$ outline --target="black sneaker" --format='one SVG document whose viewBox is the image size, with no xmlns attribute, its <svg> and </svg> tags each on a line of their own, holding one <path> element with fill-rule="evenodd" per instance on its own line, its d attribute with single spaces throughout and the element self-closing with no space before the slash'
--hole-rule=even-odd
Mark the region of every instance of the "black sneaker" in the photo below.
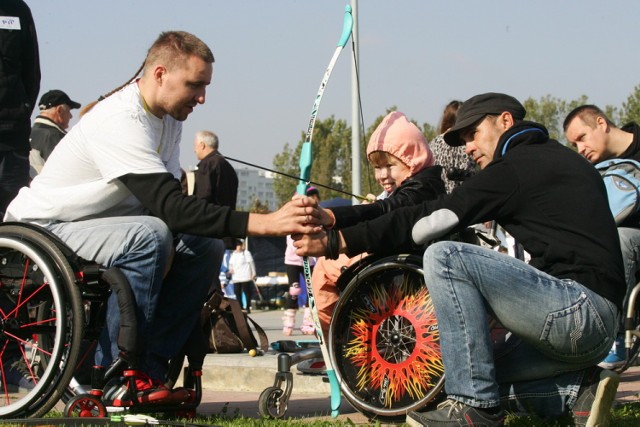
<svg viewBox="0 0 640 427">
<path fill-rule="evenodd" d="M 5 368 L 8 366 L 4 373 L 4 378 L 7 384 L 6 391 L 11 392 L 28 392 L 34 388 L 38 379 L 37 375 L 28 367 L 24 359 L 19 359 L 12 362 L 8 362 L 4 364 Z"/>
<path fill-rule="evenodd" d="M 589 369 L 586 373 L 579 391 L 577 400 L 572 409 L 574 420 L 576 426 L 606 426 L 610 425 L 611 406 L 616 394 L 620 379 L 619 375 L 615 372 L 603 369 L 599 367 Z"/>
<path fill-rule="evenodd" d="M 448 399 L 437 406 L 437 410 L 423 413 L 415 412 L 411 412 L 407 415 L 406 422 L 409 426 L 416 427 L 427 426 L 431 427 L 444 426 L 462 426 L 485 427 L 504 426 L 504 410 L 499 410 L 496 414 L 492 414 L 480 408 L 473 407 L 452 399 Z"/>
</svg>

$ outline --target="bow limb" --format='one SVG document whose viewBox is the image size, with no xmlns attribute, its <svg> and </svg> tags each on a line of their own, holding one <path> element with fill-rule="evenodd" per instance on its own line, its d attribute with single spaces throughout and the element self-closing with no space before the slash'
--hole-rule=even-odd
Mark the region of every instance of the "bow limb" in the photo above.
<svg viewBox="0 0 640 427">
<path fill-rule="evenodd" d="M 353 26 L 353 18 L 351 12 L 351 6 L 347 5 L 345 9 L 342 34 L 328 66 L 325 72 L 313 105 L 304 143 L 301 150 L 299 163 L 300 169 L 300 180 L 295 192 L 301 195 L 305 195 L 310 179 L 312 160 L 312 140 L 313 132 L 320 104 L 323 94 L 336 62 L 351 35 Z"/>
<path fill-rule="evenodd" d="M 338 57 L 352 34 L 353 20 L 351 6 L 347 5 L 345 9 L 342 34 L 329 64 L 325 72 L 313 105 L 305 139 L 300 154 L 300 180 L 296 190 L 299 195 L 305 195 L 309 184 L 312 161 L 312 137 L 319 106 L 328 81 Z M 311 271 L 308 257 L 304 256 L 303 261 L 304 276 L 307 287 L 309 305 L 319 339 L 331 391 L 331 409 L 333 418 L 338 416 L 341 402 L 341 392 L 335 371 L 332 366 L 326 340 L 323 335 L 315 304 L 311 281 Z"/>
</svg>

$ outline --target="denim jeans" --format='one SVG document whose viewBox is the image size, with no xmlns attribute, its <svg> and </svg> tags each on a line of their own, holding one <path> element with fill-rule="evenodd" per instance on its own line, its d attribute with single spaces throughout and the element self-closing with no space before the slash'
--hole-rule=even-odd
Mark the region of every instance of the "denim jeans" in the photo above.
<svg viewBox="0 0 640 427">
<path fill-rule="evenodd" d="M 214 260 L 220 260 L 224 249 L 221 240 L 188 235 L 179 235 L 172 263 L 171 259 L 174 243 L 172 234 L 165 223 L 159 219 L 147 216 L 132 216 L 94 219 L 82 221 L 51 224 L 47 228 L 59 237 L 82 258 L 94 261 L 106 267 L 116 266 L 124 273 L 130 284 L 136 301 L 139 348 L 143 357 L 140 368 L 155 378 L 163 378 L 168 360 L 180 351 L 199 318 L 203 304 L 215 273 L 219 267 Z M 114 294 L 108 303 L 107 324 L 96 352 L 96 364 L 107 366 L 118 356 L 117 339 L 119 324 L 119 312 Z M 171 268 L 163 281 L 164 274 L 171 262 Z"/>
<path fill-rule="evenodd" d="M 472 406 L 491 407 L 501 404 L 512 410 L 532 412 L 542 416 L 557 416 L 567 411 L 575 402 L 585 369 L 598 363 L 611 347 L 619 321 L 619 311 L 615 305 L 577 282 L 553 277 L 521 261 L 489 249 L 458 242 L 439 242 L 429 246 L 424 255 L 424 275 L 438 319 L 443 360 L 446 374 L 445 391 L 452 398 Z M 512 334 L 500 348 L 495 348 L 490 335 L 489 316 L 493 316 Z"/>
</svg>

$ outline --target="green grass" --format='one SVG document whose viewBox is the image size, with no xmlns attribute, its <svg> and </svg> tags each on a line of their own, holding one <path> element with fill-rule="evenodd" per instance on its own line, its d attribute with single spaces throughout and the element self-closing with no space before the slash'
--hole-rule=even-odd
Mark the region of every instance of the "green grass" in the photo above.
<svg viewBox="0 0 640 427">
<path fill-rule="evenodd" d="M 275 420 L 240 417 L 238 408 L 233 409 L 226 404 L 218 414 L 210 416 L 200 416 L 192 420 L 182 420 L 192 424 L 213 425 L 223 427 L 271 427 L 282 426 L 327 427 L 334 426 L 341 427 L 361 425 L 350 420 L 316 419 L 311 420 L 295 419 L 285 419 Z M 612 418 L 611 425 L 617 427 L 635 427 L 640 425 L 640 401 L 618 406 L 612 410 Z M 510 415 L 506 418 L 505 426 L 510 427 L 562 427 L 573 426 L 573 422 L 569 416 L 549 422 L 536 417 L 518 417 Z M 84 419 L 83 427 L 93 427 L 89 419 Z M 59 412 L 52 411 L 49 416 L 53 418 L 62 416 Z M 20 424 L 3 423 L 2 425 L 8 427 L 21 427 Z M 381 426 L 382 424 L 373 422 L 366 425 Z M 74 427 L 80 424 L 67 427 Z"/>
</svg>

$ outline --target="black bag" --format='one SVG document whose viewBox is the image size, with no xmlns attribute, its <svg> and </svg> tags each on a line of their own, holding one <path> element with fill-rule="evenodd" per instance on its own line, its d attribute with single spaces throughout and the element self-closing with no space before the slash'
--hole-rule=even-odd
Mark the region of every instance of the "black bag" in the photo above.
<svg viewBox="0 0 640 427">
<path fill-rule="evenodd" d="M 243 312 L 238 301 L 224 297 L 220 292 L 214 292 L 204 305 L 202 313 L 203 327 L 209 343 L 209 353 L 240 353 L 244 351 L 258 351 L 258 343 L 249 325 L 249 320 L 258 334 L 260 342 L 259 349 L 265 352 L 268 347 L 268 339 L 263 329 L 252 319 Z"/>
</svg>

